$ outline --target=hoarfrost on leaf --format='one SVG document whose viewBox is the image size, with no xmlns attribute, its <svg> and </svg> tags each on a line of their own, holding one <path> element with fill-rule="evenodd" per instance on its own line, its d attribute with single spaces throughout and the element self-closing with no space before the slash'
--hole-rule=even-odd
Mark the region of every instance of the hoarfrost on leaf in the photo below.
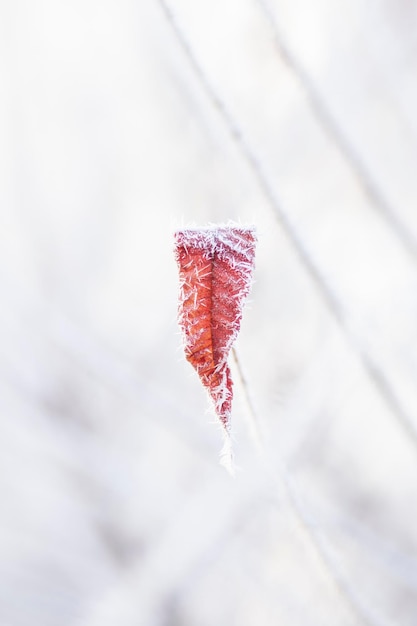
<svg viewBox="0 0 417 626">
<path fill-rule="evenodd" d="M 184 341 L 185 356 L 195 369 L 213 401 L 216 414 L 224 428 L 227 441 L 230 434 L 230 418 L 233 392 L 231 374 L 227 361 L 230 350 L 239 332 L 244 302 L 249 292 L 253 274 L 256 237 L 254 228 L 234 225 L 227 225 L 196 229 L 179 230 L 175 234 L 175 254 L 180 276 L 179 321 Z"/>
</svg>

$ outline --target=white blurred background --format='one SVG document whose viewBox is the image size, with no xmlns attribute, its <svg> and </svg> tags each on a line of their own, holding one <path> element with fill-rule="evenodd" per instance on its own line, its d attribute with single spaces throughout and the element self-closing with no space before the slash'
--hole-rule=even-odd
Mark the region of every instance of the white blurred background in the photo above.
<svg viewBox="0 0 417 626">
<path fill-rule="evenodd" d="M 417 619 L 417 4 L 416 0 L 76 0 L 0 0 L 0 626 L 415 626 Z M 259 237 L 255 282 L 236 346 L 244 384 L 235 363 L 234 446 L 238 470 L 234 479 L 218 464 L 222 437 L 196 375 L 184 360 L 176 320 L 177 274 L 173 254 L 173 232 L 177 227 L 232 220 L 257 224 Z"/>
</svg>

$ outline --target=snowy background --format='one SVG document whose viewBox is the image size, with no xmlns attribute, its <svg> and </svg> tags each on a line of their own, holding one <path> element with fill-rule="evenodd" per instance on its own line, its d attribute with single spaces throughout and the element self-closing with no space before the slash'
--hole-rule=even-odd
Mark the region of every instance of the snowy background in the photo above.
<svg viewBox="0 0 417 626">
<path fill-rule="evenodd" d="M 416 626 L 417 617 L 417 2 L 411 0 L 88 0 L 0 0 L 0 626 Z M 232 220 L 257 224 L 259 238 L 255 281 L 236 346 L 243 383 L 235 362 L 234 442 L 238 471 L 234 479 L 218 464 L 222 438 L 203 389 L 183 355 L 176 321 L 177 273 L 173 255 L 173 232 L 178 226 Z"/>
</svg>

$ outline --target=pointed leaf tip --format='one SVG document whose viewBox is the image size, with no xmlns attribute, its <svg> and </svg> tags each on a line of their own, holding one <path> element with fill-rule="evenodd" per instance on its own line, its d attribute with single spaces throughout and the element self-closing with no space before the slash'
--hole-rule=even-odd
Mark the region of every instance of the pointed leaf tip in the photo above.
<svg viewBox="0 0 417 626">
<path fill-rule="evenodd" d="M 213 401 L 216 413 L 228 434 L 230 427 L 230 418 L 233 393 L 231 375 L 227 361 L 230 350 L 240 328 L 243 304 L 250 290 L 254 261 L 256 240 L 255 229 L 236 226 L 221 226 L 202 229 L 179 230 L 175 234 L 175 255 L 179 270 L 180 284 L 179 309 L 179 322 L 183 335 L 185 355 L 197 372 L 203 384 L 207 389 Z"/>
</svg>

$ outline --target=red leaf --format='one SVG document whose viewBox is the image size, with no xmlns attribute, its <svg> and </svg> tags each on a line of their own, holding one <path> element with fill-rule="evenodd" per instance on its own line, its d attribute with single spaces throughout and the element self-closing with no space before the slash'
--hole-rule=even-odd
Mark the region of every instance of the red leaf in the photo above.
<svg viewBox="0 0 417 626">
<path fill-rule="evenodd" d="M 227 432 L 229 432 L 232 397 L 232 381 L 227 359 L 232 345 L 238 333 L 242 316 L 242 306 L 250 288 L 254 259 L 256 239 L 254 229 L 237 227 L 213 227 L 213 228 L 178 231 L 175 235 L 176 246 L 175 253 L 179 269 L 180 283 L 179 322 L 183 333 L 185 354 L 187 359 L 196 370 L 203 384 L 207 388 L 214 403 L 216 413 Z"/>
</svg>

